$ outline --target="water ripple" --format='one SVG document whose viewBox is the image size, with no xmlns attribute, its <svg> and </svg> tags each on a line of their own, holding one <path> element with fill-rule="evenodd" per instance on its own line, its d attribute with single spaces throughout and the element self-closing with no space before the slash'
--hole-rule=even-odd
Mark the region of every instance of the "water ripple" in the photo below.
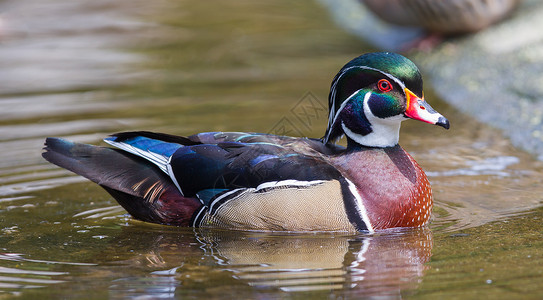
<svg viewBox="0 0 543 300">
<path fill-rule="evenodd" d="M 500 156 L 494 157 L 485 158 L 481 160 L 468 160 L 463 162 L 470 167 L 464 168 L 452 169 L 444 171 L 427 171 L 426 173 L 429 177 L 450 176 L 468 176 L 491 175 L 503 177 L 509 177 L 511 172 L 505 171 L 511 165 L 517 164 L 521 161 L 518 157 L 512 156 Z"/>
<path fill-rule="evenodd" d="M 24 268 L 21 266 L 14 268 L 12 267 L 0 266 L 0 294 L 7 293 L 14 295 L 19 295 L 19 290 L 26 289 L 41 288 L 66 282 L 64 277 L 70 274 L 66 272 L 43 270 L 51 268 L 54 265 L 66 265 L 89 266 L 94 264 L 80 263 L 64 262 L 44 260 L 28 259 L 23 257 L 23 254 L 15 253 L 0 253 L 0 260 L 8 262 L 12 261 L 20 263 L 23 262 L 32 263 L 32 265 Z"/>
<path fill-rule="evenodd" d="M 24 258 L 23 255 L 25 254 L 17 253 L 0 253 L 0 260 L 14 261 L 27 262 L 39 263 L 52 264 L 67 265 L 88 266 L 92 266 L 97 264 L 88 263 L 70 262 L 55 261 L 47 260 L 41 260 Z"/>
<path fill-rule="evenodd" d="M 75 218 L 84 216 L 84 219 L 88 219 L 101 218 L 114 215 L 118 215 L 119 213 L 124 214 L 125 210 L 120 206 L 119 205 L 115 205 L 115 206 L 106 207 L 93 209 L 85 211 L 78 213 L 73 216 Z"/>
</svg>

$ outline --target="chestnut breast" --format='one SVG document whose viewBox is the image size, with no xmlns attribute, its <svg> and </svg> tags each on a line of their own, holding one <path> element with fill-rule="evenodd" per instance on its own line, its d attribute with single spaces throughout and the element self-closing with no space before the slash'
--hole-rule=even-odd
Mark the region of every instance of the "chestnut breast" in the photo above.
<svg viewBox="0 0 543 300">
<path fill-rule="evenodd" d="M 429 219 L 433 204 L 431 187 L 425 174 L 416 162 L 404 149 L 398 146 L 387 148 L 362 148 L 331 158 L 330 163 L 336 167 L 347 178 L 355 184 L 365 207 L 370 221 L 374 229 L 383 229 L 395 227 L 413 227 L 425 225 Z"/>
</svg>

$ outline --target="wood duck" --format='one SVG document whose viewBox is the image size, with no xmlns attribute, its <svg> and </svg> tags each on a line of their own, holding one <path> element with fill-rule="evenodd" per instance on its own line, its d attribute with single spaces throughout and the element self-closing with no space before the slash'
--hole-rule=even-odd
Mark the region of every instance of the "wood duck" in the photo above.
<svg viewBox="0 0 543 300">
<path fill-rule="evenodd" d="M 454 34 L 474 32 L 478 31 L 507 17 L 519 4 L 521 0 L 461 0 L 447 1 L 425 0 L 361 0 L 370 10 L 383 20 L 397 25 L 422 27 L 433 33 L 446 34 Z"/>
<path fill-rule="evenodd" d="M 100 185 L 116 199 L 135 219 L 169 225 L 264 231 L 323 231 L 366 232 L 397 227 L 416 227 L 425 225 L 429 220 L 433 202 L 431 189 L 425 173 L 412 157 L 398 144 L 400 123 L 409 118 L 449 128 L 449 121 L 436 111 L 424 100 L 422 78 L 416 65 L 403 56 L 393 53 L 381 52 L 364 54 L 348 62 L 333 79 L 329 96 L 329 116 L 327 129 L 322 139 L 299 138 L 258 133 L 228 132 L 207 132 L 185 137 L 143 131 L 116 133 L 104 140 L 115 148 L 79 144 L 57 138 L 47 138 L 43 155 L 46 160 L 83 176 Z M 334 143 L 343 136 L 347 138 L 347 148 Z"/>
</svg>

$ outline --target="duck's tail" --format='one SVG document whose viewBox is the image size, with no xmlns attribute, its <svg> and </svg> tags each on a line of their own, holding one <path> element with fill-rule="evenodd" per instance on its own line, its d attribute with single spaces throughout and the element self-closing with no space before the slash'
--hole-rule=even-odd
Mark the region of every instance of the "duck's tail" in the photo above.
<svg viewBox="0 0 543 300">
<path fill-rule="evenodd" d="M 156 166 L 145 160 L 121 150 L 77 143 L 58 138 L 47 138 L 42 156 L 50 162 L 85 177 L 101 186 L 108 192 L 135 218 L 143 221 L 180 226 L 189 226 L 195 213 L 200 210 L 202 204 L 195 198 L 183 197 L 170 178 Z"/>
</svg>

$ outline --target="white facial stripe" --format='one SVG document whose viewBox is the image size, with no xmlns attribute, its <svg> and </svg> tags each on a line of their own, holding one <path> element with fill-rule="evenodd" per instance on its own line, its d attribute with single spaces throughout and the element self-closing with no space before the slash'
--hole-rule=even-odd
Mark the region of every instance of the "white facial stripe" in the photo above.
<svg viewBox="0 0 543 300">
<path fill-rule="evenodd" d="M 329 136 L 334 125 L 337 120 L 337 119 L 340 114 L 340 113 L 344 108 L 351 98 L 355 96 L 361 90 L 357 90 L 352 94 L 343 102 L 338 110 L 335 115 L 332 123 L 328 123 L 330 124 L 330 127 L 325 138 L 325 142 L 328 142 Z M 364 104 L 368 100 L 372 93 L 371 92 L 367 92 L 364 97 Z"/>
<path fill-rule="evenodd" d="M 368 135 L 363 135 L 355 133 L 342 122 L 341 126 L 346 135 L 354 141 L 361 145 L 375 147 L 390 147 L 398 144 L 399 140 L 400 122 L 406 119 L 403 115 L 395 116 L 383 119 L 375 116 L 371 111 L 368 104 L 369 99 L 372 93 L 368 91 L 364 98 L 363 107 L 364 113 L 370 124 L 372 130 Z"/>
<path fill-rule="evenodd" d="M 328 142 L 331 129 L 332 129 L 333 125 L 336 120 L 337 116 L 341 110 L 344 106 L 344 103 L 348 101 L 357 91 L 343 102 L 340 108 L 336 113 L 334 110 L 335 106 L 336 92 L 336 88 L 337 84 L 340 80 L 343 75 L 350 70 L 357 68 L 370 70 L 378 72 L 390 78 L 395 82 L 401 87 L 402 91 L 406 88 L 405 84 L 400 80 L 394 76 L 390 74 L 377 69 L 365 66 L 353 66 L 344 70 L 338 75 L 331 88 L 331 93 L 330 97 L 332 101 L 330 108 L 329 121 L 330 126 L 329 126 L 327 134 L 325 138 L 325 142 Z"/>
<path fill-rule="evenodd" d="M 400 80 L 394 76 L 390 74 L 374 68 L 363 66 L 354 66 L 346 69 L 338 76 L 337 77 L 333 84 L 331 89 L 333 98 L 331 98 L 335 100 L 336 90 L 336 86 L 340 79 L 344 74 L 350 70 L 357 68 L 362 69 L 372 70 L 380 73 L 390 78 L 396 82 L 402 89 L 402 90 L 406 88 L 405 84 Z"/>
<path fill-rule="evenodd" d="M 396 82 L 402 89 L 402 90 L 406 88 L 405 84 L 400 80 L 394 76 L 390 74 L 374 68 L 368 67 L 362 66 L 364 67 L 359 67 L 359 68 L 371 70 L 376 71 L 390 78 Z"/>
<path fill-rule="evenodd" d="M 394 146 L 398 144 L 399 138 L 400 122 L 397 122 L 397 124 L 391 124 L 388 126 L 384 125 L 378 126 L 372 126 L 372 132 L 366 135 L 357 134 L 352 131 L 342 122 L 341 126 L 346 135 L 351 139 L 357 143 L 364 146 L 373 147 L 390 147 Z"/>
</svg>

